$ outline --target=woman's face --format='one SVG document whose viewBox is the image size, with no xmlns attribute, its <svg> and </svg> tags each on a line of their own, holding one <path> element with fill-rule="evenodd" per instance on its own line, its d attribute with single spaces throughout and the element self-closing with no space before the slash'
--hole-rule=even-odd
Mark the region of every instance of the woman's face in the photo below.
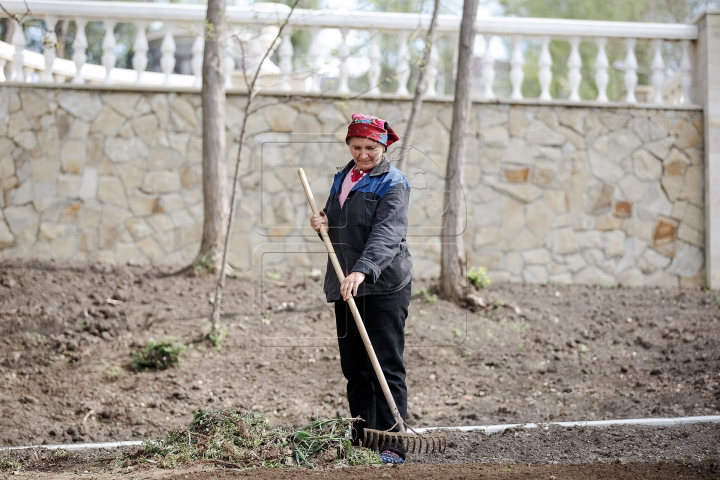
<svg viewBox="0 0 720 480">
<path fill-rule="evenodd" d="M 373 168 L 382 161 L 383 154 L 385 149 L 383 145 L 367 138 L 356 137 L 352 137 L 348 144 L 350 152 L 356 164 L 358 169 L 365 170 L 369 170 Z"/>
</svg>

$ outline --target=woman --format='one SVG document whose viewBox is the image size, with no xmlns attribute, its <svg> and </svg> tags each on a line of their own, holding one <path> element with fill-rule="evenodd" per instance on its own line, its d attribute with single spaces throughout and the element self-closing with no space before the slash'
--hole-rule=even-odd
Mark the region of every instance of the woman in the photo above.
<svg viewBox="0 0 720 480">
<path fill-rule="evenodd" d="M 407 178 L 384 157 L 387 147 L 400 139 L 387 122 L 378 118 L 355 113 L 345 138 L 353 160 L 343 167 L 338 167 L 326 206 L 321 213 L 311 216 L 311 225 L 318 233 L 322 224 L 326 227 L 346 277 L 341 285 L 329 260 L 324 285 L 327 302 L 334 302 L 342 371 L 347 381 L 347 392 L 351 415 L 363 419 L 355 423 L 353 440 L 356 446 L 363 437 L 364 428 L 389 430 L 395 422 L 373 369 L 347 302 L 351 295 L 355 297 L 357 306 L 401 416 L 406 420 L 407 396 L 403 359 L 404 331 L 411 291 L 412 260 L 405 237 L 407 232 L 407 215 L 410 191 Z M 380 457 L 387 463 L 404 463 L 405 453 L 381 447 Z"/>
</svg>

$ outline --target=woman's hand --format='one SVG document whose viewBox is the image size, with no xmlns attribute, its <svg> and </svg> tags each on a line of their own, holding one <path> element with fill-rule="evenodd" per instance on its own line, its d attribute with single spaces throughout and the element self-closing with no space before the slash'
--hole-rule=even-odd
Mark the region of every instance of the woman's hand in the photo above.
<svg viewBox="0 0 720 480">
<path fill-rule="evenodd" d="M 310 220 L 311 226 L 318 234 L 320 231 L 320 226 L 324 225 L 327 232 L 328 224 L 328 219 L 323 210 L 319 212 L 321 213 L 312 215 Z"/>
<path fill-rule="evenodd" d="M 340 292 L 342 297 L 346 301 L 352 296 L 356 296 L 358 287 L 365 279 L 365 274 L 360 272 L 353 272 L 347 276 L 343 282 L 340 287 Z"/>
</svg>

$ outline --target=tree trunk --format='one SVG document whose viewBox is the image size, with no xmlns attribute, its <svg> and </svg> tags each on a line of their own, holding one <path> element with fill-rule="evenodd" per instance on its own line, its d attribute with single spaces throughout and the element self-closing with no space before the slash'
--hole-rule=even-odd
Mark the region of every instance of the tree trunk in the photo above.
<svg viewBox="0 0 720 480">
<path fill-rule="evenodd" d="M 222 43 L 225 26 L 225 0 L 209 0 L 207 8 L 207 25 L 205 29 L 205 42 L 202 72 L 202 114 L 203 118 L 202 145 L 203 160 L 202 158 L 204 214 L 203 236 L 196 264 L 216 272 L 220 270 L 228 220 L 229 205 L 227 195 L 225 112 L 224 55 Z"/>
<path fill-rule="evenodd" d="M 416 119 L 422 105 L 422 97 L 425 90 L 424 79 L 430 57 L 435 27 L 440 9 L 441 0 L 435 0 L 433 13 L 427 36 L 423 61 L 420 66 L 418 79 L 410 115 L 404 136 L 402 142 L 402 147 L 400 153 L 400 158 L 397 167 L 400 171 L 404 171 L 407 162 L 407 158 L 410 148 L 410 143 L 416 121 Z"/>
<path fill-rule="evenodd" d="M 441 269 L 439 286 L 441 295 L 450 299 L 459 299 L 463 297 L 463 287 L 466 283 L 466 259 L 462 235 L 464 222 L 461 215 L 464 183 L 464 165 L 466 149 L 466 133 L 471 102 L 473 46 L 475 34 L 474 28 L 478 4 L 478 0 L 465 0 L 459 38 L 458 65 L 449 149 L 446 174 L 444 210 L 447 216 L 442 232 Z"/>
</svg>

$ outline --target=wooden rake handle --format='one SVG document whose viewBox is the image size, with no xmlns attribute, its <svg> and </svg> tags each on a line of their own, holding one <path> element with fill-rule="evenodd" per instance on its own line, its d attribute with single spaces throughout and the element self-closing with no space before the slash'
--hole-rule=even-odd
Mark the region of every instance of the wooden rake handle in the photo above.
<svg viewBox="0 0 720 480">
<path fill-rule="evenodd" d="M 369 338 L 365 327 L 358 310 L 352 295 L 348 300 L 349 306 L 373 367 L 381 386 L 383 392 L 397 425 L 398 425 L 401 433 L 405 433 L 405 423 L 402 418 L 397 407 Z M 340 283 L 344 281 L 345 277 L 325 227 L 321 225 L 320 232 L 330 258 Z M 298 173 L 304 189 L 313 214 L 318 214 L 316 203 L 303 169 L 299 168 Z"/>
</svg>

